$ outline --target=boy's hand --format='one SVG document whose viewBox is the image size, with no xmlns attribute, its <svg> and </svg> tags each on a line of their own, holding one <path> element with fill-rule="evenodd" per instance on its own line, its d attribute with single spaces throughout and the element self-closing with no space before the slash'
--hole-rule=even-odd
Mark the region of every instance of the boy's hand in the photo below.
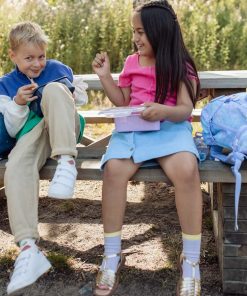
<svg viewBox="0 0 247 296">
<path fill-rule="evenodd" d="M 103 53 L 97 53 L 92 63 L 92 67 L 94 71 L 98 76 L 103 78 L 104 77 L 110 75 L 110 64 L 108 56 L 106 52 L 101 52 Z"/>
<path fill-rule="evenodd" d="M 19 105 L 25 105 L 29 102 L 33 101 L 33 100 L 37 99 L 37 96 L 33 96 L 33 90 L 39 86 L 35 83 L 31 83 L 31 84 L 26 85 L 19 88 L 17 93 L 15 97 L 15 102 Z"/>
<path fill-rule="evenodd" d="M 166 106 L 162 104 L 151 102 L 147 102 L 143 104 L 143 105 L 147 107 L 141 114 L 142 118 L 149 121 L 156 121 L 156 120 L 160 121 L 165 119 L 166 115 Z"/>
</svg>

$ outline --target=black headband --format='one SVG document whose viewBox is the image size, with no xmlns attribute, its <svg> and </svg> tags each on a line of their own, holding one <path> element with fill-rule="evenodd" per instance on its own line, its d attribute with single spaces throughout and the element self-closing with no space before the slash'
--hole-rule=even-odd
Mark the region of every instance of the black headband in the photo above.
<svg viewBox="0 0 247 296">
<path fill-rule="evenodd" d="M 163 9 L 169 12 L 172 16 L 175 22 L 176 20 L 177 22 L 177 16 L 170 5 L 167 2 L 163 1 L 151 1 L 149 2 L 148 2 L 142 5 L 141 8 L 155 7 Z"/>
</svg>

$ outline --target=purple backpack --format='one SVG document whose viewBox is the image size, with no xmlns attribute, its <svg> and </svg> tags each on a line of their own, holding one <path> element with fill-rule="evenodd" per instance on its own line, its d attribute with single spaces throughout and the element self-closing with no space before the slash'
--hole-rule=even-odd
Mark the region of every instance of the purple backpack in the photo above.
<svg viewBox="0 0 247 296">
<path fill-rule="evenodd" d="M 241 175 L 239 171 L 242 163 L 247 156 L 247 93 L 239 93 L 231 95 L 224 95 L 214 99 L 211 101 L 203 108 L 201 116 L 201 121 L 203 129 L 203 135 L 204 141 L 210 148 L 210 157 L 213 159 L 219 160 L 232 165 L 232 171 L 235 177 L 236 182 L 235 189 L 235 230 L 238 230 L 238 224 L 237 224 L 239 200 L 241 188 Z"/>
</svg>

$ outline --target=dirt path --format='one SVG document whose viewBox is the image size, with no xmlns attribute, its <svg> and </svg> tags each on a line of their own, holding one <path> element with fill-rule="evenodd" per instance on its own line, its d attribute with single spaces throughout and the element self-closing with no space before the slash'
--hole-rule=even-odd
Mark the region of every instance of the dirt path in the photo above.
<svg viewBox="0 0 247 296">
<path fill-rule="evenodd" d="M 48 255 L 53 264 L 54 269 L 44 276 L 32 287 L 22 295 L 39 296 L 43 295 L 50 296 L 73 296 L 80 295 L 81 288 L 94 280 L 97 269 L 97 265 L 101 260 L 100 256 L 103 250 L 103 244 L 101 218 L 101 182 L 77 181 L 76 198 L 71 201 L 59 201 L 46 198 L 48 182 L 44 181 L 41 184 L 40 205 L 39 209 L 40 221 L 41 247 Z M 180 229 L 174 203 L 174 193 L 173 188 L 164 184 L 150 183 L 131 183 L 128 190 L 128 201 L 125 224 L 123 231 L 123 247 L 128 254 L 126 265 L 122 273 L 121 282 L 116 296 L 158 296 L 173 295 L 178 277 L 176 264 L 181 245 L 180 236 Z M 204 208 L 202 254 L 201 259 L 202 282 L 203 288 L 202 295 L 212 295 L 217 296 L 222 295 L 220 281 L 215 244 L 213 236 L 208 195 L 204 193 Z M 13 244 L 7 217 L 6 200 L 0 200 L 0 295 L 5 296 L 6 287 L 15 256 L 16 250 Z"/>
</svg>

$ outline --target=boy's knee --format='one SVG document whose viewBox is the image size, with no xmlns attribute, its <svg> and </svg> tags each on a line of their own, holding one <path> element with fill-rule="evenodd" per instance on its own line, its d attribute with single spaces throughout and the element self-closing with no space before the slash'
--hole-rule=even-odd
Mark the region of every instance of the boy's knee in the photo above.
<svg viewBox="0 0 247 296">
<path fill-rule="evenodd" d="M 51 82 L 49 83 L 44 87 L 42 96 L 48 96 L 54 94 L 54 92 L 56 92 L 60 90 L 63 90 L 63 85 L 61 83 L 55 82 Z"/>
<path fill-rule="evenodd" d="M 57 105 L 59 103 L 60 105 L 63 101 L 64 98 L 66 102 L 69 100 L 73 101 L 72 95 L 66 86 L 60 83 L 56 82 L 51 82 L 44 87 L 42 95 L 42 99 L 41 104 L 43 105 L 49 102 L 49 106 L 51 104 Z"/>
</svg>

